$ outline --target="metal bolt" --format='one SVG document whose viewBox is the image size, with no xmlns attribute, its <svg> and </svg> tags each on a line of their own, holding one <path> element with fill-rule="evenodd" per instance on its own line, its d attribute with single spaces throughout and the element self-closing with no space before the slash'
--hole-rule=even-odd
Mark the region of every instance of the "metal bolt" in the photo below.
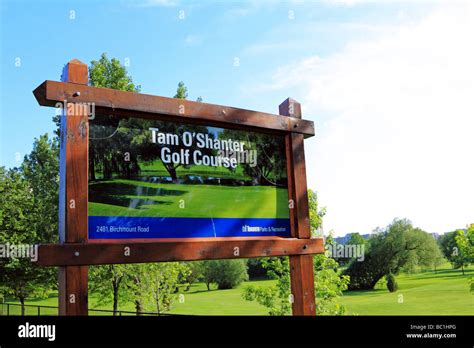
<svg viewBox="0 0 474 348">
<path fill-rule="evenodd" d="M 76 97 L 80 96 L 80 92 L 79 91 L 75 91 L 77 92 L 74 92 L 73 96 Z"/>
<path fill-rule="evenodd" d="M 74 254 L 77 258 L 80 254 L 77 250 Z"/>
<path fill-rule="evenodd" d="M 303 246 L 303 250 L 305 250 L 309 247 L 306 245 L 305 245 Z"/>
</svg>

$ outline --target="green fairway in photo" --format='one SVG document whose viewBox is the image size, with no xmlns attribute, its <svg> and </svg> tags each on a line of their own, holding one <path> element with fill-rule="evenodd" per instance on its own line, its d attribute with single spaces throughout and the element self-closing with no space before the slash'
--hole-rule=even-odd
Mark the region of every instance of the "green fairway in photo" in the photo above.
<svg viewBox="0 0 474 348">
<path fill-rule="evenodd" d="M 115 179 L 89 183 L 89 216 L 135 216 L 158 217 L 202 217 L 225 218 L 244 218 L 248 217 L 259 218 L 289 218 L 288 201 L 288 189 L 271 186 L 243 186 L 201 185 L 162 183 L 153 183 L 137 180 Z"/>
</svg>

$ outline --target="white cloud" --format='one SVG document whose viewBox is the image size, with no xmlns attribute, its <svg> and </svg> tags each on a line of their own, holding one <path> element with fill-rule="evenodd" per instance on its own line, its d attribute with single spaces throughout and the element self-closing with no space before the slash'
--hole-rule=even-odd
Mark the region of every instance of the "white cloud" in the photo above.
<svg viewBox="0 0 474 348">
<path fill-rule="evenodd" d="M 324 230 L 334 229 L 338 235 L 353 231 L 368 232 L 377 226 L 387 225 L 394 217 L 408 217 L 416 225 L 430 232 L 448 231 L 474 221 L 474 46 L 471 41 L 474 30 L 474 9 L 471 4 L 458 2 L 454 4 L 444 3 L 417 23 L 403 24 L 395 30 L 384 31 L 377 38 L 362 42 L 351 42 L 340 52 L 325 58 L 314 56 L 277 70 L 267 88 L 280 89 L 300 88 L 305 91 L 302 101 L 304 115 L 316 122 L 317 136 L 306 143 L 306 151 L 309 186 L 317 189 L 321 203 L 329 208 Z"/>
</svg>

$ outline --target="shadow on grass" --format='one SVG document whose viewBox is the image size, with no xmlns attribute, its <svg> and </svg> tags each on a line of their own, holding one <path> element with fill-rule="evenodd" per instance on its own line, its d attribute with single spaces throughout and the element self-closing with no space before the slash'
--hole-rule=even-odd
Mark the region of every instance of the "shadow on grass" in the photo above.
<svg viewBox="0 0 474 348">
<path fill-rule="evenodd" d="M 428 272 L 416 273 L 408 274 L 407 276 L 408 278 L 427 279 L 436 278 L 440 280 L 444 278 L 452 278 L 465 277 L 474 276 L 474 270 L 469 269 L 465 271 L 464 277 L 461 270 L 459 269 L 450 269 L 448 270 L 441 270 L 434 273 L 434 271 Z"/>
<path fill-rule="evenodd" d="M 211 293 L 217 291 L 222 291 L 216 288 L 212 288 L 209 290 L 205 289 L 195 290 L 190 289 L 189 291 L 185 292 L 186 293 L 190 294 L 207 293 Z"/>
<path fill-rule="evenodd" d="M 390 292 L 386 289 L 372 289 L 370 290 L 353 290 L 351 291 L 347 290 L 343 292 L 343 295 L 344 297 L 349 296 L 361 296 L 374 295 L 378 295 L 384 293 L 388 293 Z"/>
<path fill-rule="evenodd" d="M 166 201 L 162 201 L 145 197 L 153 197 L 160 196 L 164 197 L 169 196 L 179 196 L 188 192 L 184 190 L 174 190 L 137 185 L 126 183 L 120 183 L 108 181 L 99 182 L 89 184 L 89 202 L 99 203 L 120 206 L 128 208 L 140 209 L 145 206 L 154 205 L 168 205 L 173 203 Z M 139 196 L 131 198 L 125 196 L 127 196 Z"/>
</svg>

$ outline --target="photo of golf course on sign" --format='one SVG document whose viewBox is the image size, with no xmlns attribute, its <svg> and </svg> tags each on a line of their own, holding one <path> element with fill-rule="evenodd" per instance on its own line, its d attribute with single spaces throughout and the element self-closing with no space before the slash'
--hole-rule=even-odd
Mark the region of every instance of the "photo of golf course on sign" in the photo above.
<svg viewBox="0 0 474 348">
<path fill-rule="evenodd" d="M 97 115 L 90 123 L 89 158 L 89 239 L 164 238 L 258 236 L 290 236 L 290 228 L 287 174 L 284 137 L 236 130 L 136 118 L 126 119 Z"/>
</svg>

